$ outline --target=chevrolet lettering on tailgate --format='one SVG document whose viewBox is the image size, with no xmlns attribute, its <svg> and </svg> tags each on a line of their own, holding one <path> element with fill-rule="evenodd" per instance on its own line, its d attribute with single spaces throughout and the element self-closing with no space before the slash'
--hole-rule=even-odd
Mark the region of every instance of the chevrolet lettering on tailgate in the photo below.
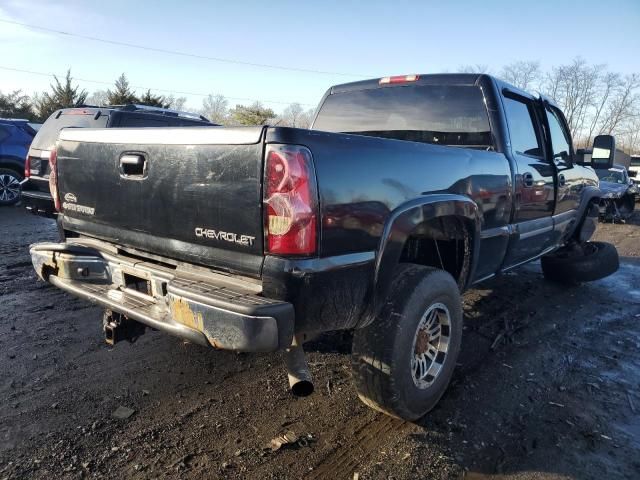
<svg viewBox="0 0 640 480">
<path fill-rule="evenodd" d="M 227 232 L 201 227 L 195 227 L 195 235 L 201 238 L 203 237 L 217 240 L 221 240 L 245 246 L 252 246 L 255 239 L 255 237 L 231 232 Z"/>
</svg>

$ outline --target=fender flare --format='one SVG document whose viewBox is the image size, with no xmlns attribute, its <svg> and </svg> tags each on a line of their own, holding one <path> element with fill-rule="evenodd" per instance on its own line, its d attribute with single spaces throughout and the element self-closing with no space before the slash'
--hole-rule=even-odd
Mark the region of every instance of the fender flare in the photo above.
<svg viewBox="0 0 640 480">
<path fill-rule="evenodd" d="M 587 210 L 591 202 L 595 199 L 600 199 L 602 194 L 601 190 L 597 187 L 593 186 L 586 186 L 582 193 L 580 204 L 578 207 L 576 216 L 577 222 L 576 221 L 573 228 L 564 238 L 573 238 L 577 235 L 584 224 L 587 215 Z"/>
<path fill-rule="evenodd" d="M 461 195 L 451 194 L 433 194 L 418 197 L 403 204 L 392 211 L 385 224 L 375 259 L 374 280 L 373 291 L 374 295 L 373 304 L 375 313 L 385 300 L 393 280 L 393 273 L 400 260 L 403 248 L 407 239 L 418 225 L 435 218 L 447 216 L 457 216 L 465 219 L 473 225 L 471 244 L 471 264 L 466 283 L 472 278 L 477 262 L 477 254 L 479 247 L 481 220 L 480 214 L 477 204 L 469 198 Z"/>
</svg>

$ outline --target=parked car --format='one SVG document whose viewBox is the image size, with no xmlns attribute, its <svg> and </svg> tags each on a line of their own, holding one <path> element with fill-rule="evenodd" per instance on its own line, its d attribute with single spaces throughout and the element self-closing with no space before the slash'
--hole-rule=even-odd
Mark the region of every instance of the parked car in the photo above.
<svg viewBox="0 0 640 480">
<path fill-rule="evenodd" d="M 26 208 L 33 213 L 48 217 L 54 217 L 56 213 L 49 189 L 49 156 L 58 137 L 59 131 L 63 128 L 119 128 L 142 127 L 197 126 L 210 126 L 215 125 L 202 116 L 197 114 L 147 106 L 130 104 L 121 106 L 93 107 L 89 106 L 57 110 L 47 119 L 34 139 L 28 154 L 27 167 L 23 169 L 27 178 L 22 187 L 23 199 Z"/>
<path fill-rule="evenodd" d="M 618 222 L 625 222 L 633 214 L 636 198 L 638 194 L 638 187 L 629 177 L 626 169 L 623 165 L 615 164 L 609 169 L 595 169 L 600 181 L 600 188 L 603 193 L 600 202 L 600 218 L 605 221 Z"/>
<path fill-rule="evenodd" d="M 640 156 L 631 156 L 630 161 L 630 166 L 628 170 L 629 176 L 636 186 L 640 188 Z M 636 200 L 640 200 L 640 195 L 636 196 Z"/>
<path fill-rule="evenodd" d="M 352 365 L 356 389 L 364 403 L 393 416 L 414 421 L 434 407 L 445 391 L 455 367 L 463 333 L 461 292 L 474 284 L 541 257 L 545 278 L 567 283 L 597 280 L 618 270 L 618 256 L 614 245 L 588 241 L 596 228 L 601 193 L 594 169 L 576 164 L 566 117 L 550 99 L 537 97 L 488 75 L 447 74 L 389 77 L 334 86 L 324 95 L 310 130 L 283 127 L 116 129 L 64 129 L 52 158 L 52 194 L 59 212 L 60 242 L 31 245 L 31 257 L 39 277 L 72 294 L 105 306 L 104 327 L 107 343 L 138 337 L 148 326 L 201 345 L 236 351 L 283 351 L 291 388 L 298 395 L 310 394 L 314 389 L 301 344 L 316 332 L 354 329 Z M 615 149 L 613 136 L 596 137 L 593 162 L 610 167 Z"/>
<path fill-rule="evenodd" d="M 40 124 L 31 122 L 25 119 L 6 119 L 0 118 L 0 206 L 5 206 L 17 203 L 20 199 L 20 184 L 23 179 L 23 175 L 25 170 L 25 160 L 30 145 Z"/>
</svg>

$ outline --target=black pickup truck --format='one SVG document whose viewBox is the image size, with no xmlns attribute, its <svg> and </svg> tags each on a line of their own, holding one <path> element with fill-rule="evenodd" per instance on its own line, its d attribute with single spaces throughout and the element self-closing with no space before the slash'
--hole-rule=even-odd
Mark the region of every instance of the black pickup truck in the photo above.
<svg viewBox="0 0 640 480">
<path fill-rule="evenodd" d="M 471 285 L 540 257 L 545 277 L 570 284 L 602 278 L 618 269 L 618 255 L 613 245 L 588 241 L 596 227 L 600 190 L 594 169 L 577 164 L 564 115 L 550 99 L 535 97 L 488 75 L 445 74 L 389 77 L 331 87 L 322 100 L 310 130 L 262 126 L 241 128 L 63 129 L 52 157 L 51 189 L 59 209 L 60 243 L 33 244 L 30 251 L 37 274 L 57 287 L 105 307 L 104 328 L 108 344 L 138 336 L 148 327 L 170 333 L 197 344 L 236 351 L 283 351 L 292 391 L 303 396 L 314 390 L 301 345 L 315 332 L 354 329 L 352 361 L 356 388 L 364 403 L 394 416 L 414 421 L 430 410 L 442 396 L 453 373 L 462 338 L 461 292 Z M 592 162 L 602 168 L 612 165 L 613 137 L 597 137 Z"/>
</svg>

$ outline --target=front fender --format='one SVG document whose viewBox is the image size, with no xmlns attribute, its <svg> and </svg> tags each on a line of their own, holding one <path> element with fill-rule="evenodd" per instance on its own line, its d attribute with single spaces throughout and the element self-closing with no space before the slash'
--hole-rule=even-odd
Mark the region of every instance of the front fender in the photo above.
<svg viewBox="0 0 640 480">
<path fill-rule="evenodd" d="M 375 312 L 383 304 L 390 288 L 395 269 L 399 262 L 406 240 L 418 225 L 435 218 L 447 216 L 455 216 L 463 218 L 472 225 L 472 252 L 470 273 L 468 278 L 472 278 L 477 262 L 477 253 L 479 245 L 480 231 L 480 214 L 477 204 L 467 197 L 453 194 L 433 194 L 419 197 L 403 204 L 391 212 L 386 222 L 376 255 L 374 277 L 374 306 Z"/>
</svg>

